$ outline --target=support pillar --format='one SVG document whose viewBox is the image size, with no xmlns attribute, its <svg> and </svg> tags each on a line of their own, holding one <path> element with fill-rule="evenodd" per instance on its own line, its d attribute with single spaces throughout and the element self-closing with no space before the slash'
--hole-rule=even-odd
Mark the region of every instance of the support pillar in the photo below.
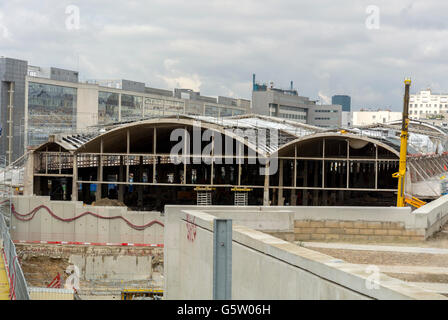
<svg viewBox="0 0 448 320">
<path fill-rule="evenodd" d="M 137 185 L 136 188 L 137 188 L 138 198 L 137 203 L 138 207 L 143 207 L 143 185 Z M 141 156 L 139 157 L 139 161 L 138 180 L 136 181 L 140 182 L 143 182 L 143 156 Z"/>
<path fill-rule="evenodd" d="M 155 183 L 157 182 L 156 173 L 156 165 L 157 161 L 156 152 L 157 136 L 157 132 L 156 127 L 154 127 L 153 136 L 153 156 L 154 154 L 153 163 L 153 183 Z"/>
<path fill-rule="evenodd" d="M 34 160 L 35 156 L 34 152 L 30 152 L 30 153 L 26 159 L 25 165 L 24 180 L 24 189 L 23 193 L 25 196 L 29 196 L 33 195 L 34 189 Z"/>
<path fill-rule="evenodd" d="M 118 181 L 120 182 L 124 182 L 124 173 L 123 160 L 123 156 L 120 156 L 119 176 Z M 123 202 L 124 202 L 124 193 L 125 185 L 123 184 L 119 184 L 118 187 L 118 201 Z"/>
<path fill-rule="evenodd" d="M 102 182 L 103 182 L 103 168 L 102 164 L 103 144 L 103 140 L 101 137 L 100 142 L 100 154 L 98 157 L 97 177 L 97 181 Z M 96 201 L 99 201 L 102 197 L 102 185 L 100 182 L 97 186 L 96 193 Z"/>
<path fill-rule="evenodd" d="M 269 185 L 269 160 L 266 164 L 265 169 L 265 174 L 264 187 L 263 202 L 263 206 L 269 206 Z"/>
<path fill-rule="evenodd" d="M 72 195 L 71 200 L 73 201 L 77 201 L 78 199 L 78 185 L 77 183 L 78 179 L 77 160 L 77 154 L 73 154 L 73 168 L 72 173 L 73 171 L 72 182 Z"/>
<path fill-rule="evenodd" d="M 292 206 L 296 206 L 297 204 L 297 189 L 291 189 L 290 196 L 290 205 Z M 291 185 L 294 186 L 295 186 L 296 176 L 296 172 L 295 163 L 294 165 L 294 173 L 291 177 Z M 293 161 L 295 162 L 295 160 Z"/>
<path fill-rule="evenodd" d="M 231 300 L 232 268 L 232 219 L 214 219 L 213 250 L 213 300 Z"/>
<path fill-rule="evenodd" d="M 278 206 L 282 206 L 284 205 L 283 188 L 283 170 L 284 160 L 282 159 L 280 159 L 279 168 L 279 179 L 278 198 Z"/>
<path fill-rule="evenodd" d="M 318 162 L 316 161 L 313 162 L 314 172 L 314 186 L 317 186 L 318 184 Z M 313 190 L 313 204 L 314 206 L 318 206 L 318 197 L 319 199 L 318 195 L 319 191 L 317 190 Z"/>
</svg>

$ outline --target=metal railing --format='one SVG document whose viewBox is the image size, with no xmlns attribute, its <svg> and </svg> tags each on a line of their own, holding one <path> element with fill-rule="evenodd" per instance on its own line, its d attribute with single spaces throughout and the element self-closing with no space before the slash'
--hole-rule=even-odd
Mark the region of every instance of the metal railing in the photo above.
<svg viewBox="0 0 448 320">
<path fill-rule="evenodd" d="M 10 236 L 9 230 L 4 218 L 4 210 L 1 210 L 0 215 L 0 234 L 3 245 L 1 254 L 3 255 L 5 265 L 7 268 L 9 278 L 10 294 L 10 300 L 30 300 L 29 295 L 27 284 L 20 264 L 18 258 L 15 246 Z"/>
</svg>

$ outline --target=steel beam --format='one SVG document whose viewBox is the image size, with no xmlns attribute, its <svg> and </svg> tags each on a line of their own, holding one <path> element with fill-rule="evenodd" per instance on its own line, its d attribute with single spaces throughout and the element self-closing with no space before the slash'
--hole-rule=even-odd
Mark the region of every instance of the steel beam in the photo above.
<svg viewBox="0 0 448 320">
<path fill-rule="evenodd" d="M 213 300 L 229 300 L 233 297 L 231 296 L 232 274 L 232 219 L 214 219 L 213 250 Z"/>
</svg>

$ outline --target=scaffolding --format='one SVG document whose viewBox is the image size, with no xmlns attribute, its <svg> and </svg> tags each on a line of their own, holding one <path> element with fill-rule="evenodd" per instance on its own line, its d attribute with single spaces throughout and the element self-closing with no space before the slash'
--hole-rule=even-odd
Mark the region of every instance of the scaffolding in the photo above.
<svg viewBox="0 0 448 320">
<path fill-rule="evenodd" d="M 247 206 L 248 204 L 248 192 L 252 191 L 252 189 L 250 188 L 234 188 L 230 189 L 234 192 L 234 205 L 237 206 Z"/>
<path fill-rule="evenodd" d="M 197 205 L 202 206 L 208 206 L 212 205 L 212 197 L 211 192 L 216 189 L 215 188 L 205 187 L 197 187 L 194 189 L 197 193 Z"/>
</svg>

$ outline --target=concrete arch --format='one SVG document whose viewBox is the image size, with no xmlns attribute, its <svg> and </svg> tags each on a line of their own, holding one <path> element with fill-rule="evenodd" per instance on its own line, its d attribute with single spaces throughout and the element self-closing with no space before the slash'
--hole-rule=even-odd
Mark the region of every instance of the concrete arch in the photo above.
<svg viewBox="0 0 448 320">
<path fill-rule="evenodd" d="M 389 151 L 394 154 L 399 158 L 399 151 L 388 145 L 378 140 L 371 138 L 348 133 L 330 132 L 323 133 L 318 133 L 310 135 L 305 136 L 292 141 L 284 145 L 278 150 L 276 154 L 271 156 L 282 156 L 283 151 L 284 152 L 296 144 L 299 143 L 315 139 L 334 138 L 343 138 L 364 141 L 368 143 L 372 143 L 381 147 Z"/>
<path fill-rule="evenodd" d="M 82 153 L 84 152 L 96 144 L 101 140 L 120 133 L 125 133 L 129 129 L 134 129 L 140 127 L 155 127 L 163 125 L 184 126 L 188 126 L 195 127 L 199 123 L 201 128 L 212 130 L 224 135 L 228 136 L 244 145 L 261 156 L 266 158 L 266 153 L 262 150 L 242 137 L 230 132 L 223 127 L 219 125 L 205 121 L 202 121 L 190 118 L 157 118 L 153 119 L 145 120 L 122 125 L 121 126 L 110 130 L 96 137 L 84 144 L 76 150 L 76 153 Z"/>
<path fill-rule="evenodd" d="M 411 120 L 409 121 L 410 125 L 418 125 L 427 128 L 432 131 L 445 135 L 447 134 L 446 131 L 445 131 L 438 127 L 425 122 L 420 121 L 416 120 Z M 400 125 L 401 127 L 402 121 L 400 120 L 395 120 L 397 121 L 393 121 L 386 123 L 389 125 Z"/>
</svg>

